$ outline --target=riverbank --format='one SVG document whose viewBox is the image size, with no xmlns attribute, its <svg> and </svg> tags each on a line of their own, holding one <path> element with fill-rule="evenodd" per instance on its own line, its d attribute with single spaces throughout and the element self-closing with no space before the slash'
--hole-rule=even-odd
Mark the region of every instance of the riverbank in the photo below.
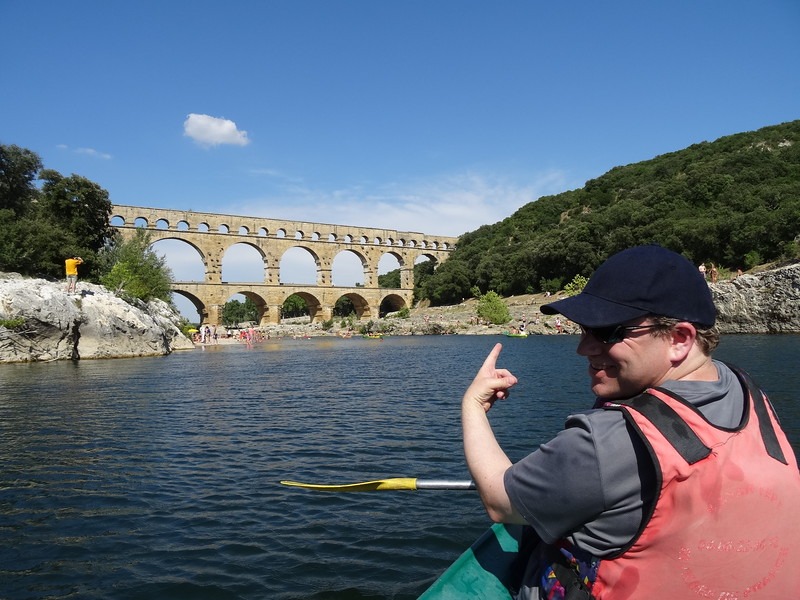
<svg viewBox="0 0 800 600">
<path fill-rule="evenodd" d="M 294 339 L 324 336 L 355 337 L 363 335 L 362 329 L 368 328 L 372 334 L 401 336 L 414 335 L 501 335 L 525 323 L 525 329 L 531 335 L 547 335 L 559 333 L 556 320 L 561 321 L 563 334 L 576 333 L 578 327 L 561 317 L 542 315 L 539 310 L 540 305 L 559 298 L 564 295 L 531 294 L 503 299 L 509 309 L 512 319 L 508 324 L 498 325 L 481 322 L 477 316 L 477 300 L 473 298 L 456 305 L 436 307 L 430 307 L 425 303 L 410 310 L 407 317 L 392 315 L 383 318 L 371 319 L 365 318 L 351 325 L 346 318 L 334 318 L 332 328 L 325 330 L 320 323 L 309 323 L 309 317 L 286 319 L 279 324 L 267 324 L 254 329 L 258 341 L 289 338 Z M 240 343 L 247 342 L 239 338 L 237 330 L 232 330 L 233 337 L 220 337 L 215 341 L 210 341 L 205 345 Z"/>
<path fill-rule="evenodd" d="M 553 295 L 541 293 L 503 298 L 513 319 L 505 325 L 482 324 L 477 317 L 477 299 L 471 298 L 456 305 L 432 307 L 424 303 L 410 310 L 408 317 L 390 316 L 371 320 L 363 319 L 355 325 L 356 330 L 349 329 L 346 319 L 336 318 L 331 329 L 325 331 L 320 323 L 309 323 L 308 318 L 288 319 L 278 325 L 266 325 L 258 329 L 271 339 L 342 335 L 361 335 L 360 327 L 370 326 L 370 331 L 387 335 L 501 335 L 525 322 L 528 335 L 578 334 L 578 326 L 562 317 L 543 315 L 538 308 L 542 305 L 564 297 L 564 292 Z M 765 266 L 748 273 L 726 280 L 709 284 L 718 312 L 717 324 L 721 333 L 753 334 L 800 333 L 800 262 L 777 266 Z"/>
<path fill-rule="evenodd" d="M 27 362 L 95 358 L 115 358 L 169 354 L 173 351 L 198 347 L 180 332 L 181 319 L 173 307 L 159 301 L 132 306 L 101 286 L 79 282 L 79 294 L 66 294 L 63 283 L 23 277 L 15 274 L 0 274 L 0 362 Z M 431 307 L 422 303 L 401 317 L 399 313 L 382 318 L 363 318 L 357 322 L 337 317 L 329 329 L 323 329 L 322 323 L 309 323 L 309 317 L 285 320 L 280 324 L 270 324 L 257 328 L 260 339 L 302 338 L 324 336 L 359 336 L 365 331 L 385 335 L 501 335 L 525 324 L 528 335 L 575 334 L 579 327 L 562 317 L 542 315 L 540 305 L 565 297 L 560 294 L 533 294 L 504 298 L 512 319 L 508 324 L 497 325 L 481 322 L 477 315 L 478 300 L 472 298 L 451 306 Z M 800 333 L 800 261 L 741 275 L 733 279 L 709 284 L 718 312 L 718 326 L 721 333 L 755 334 Z M 215 343 L 243 343 L 239 339 L 220 336 Z"/>
</svg>

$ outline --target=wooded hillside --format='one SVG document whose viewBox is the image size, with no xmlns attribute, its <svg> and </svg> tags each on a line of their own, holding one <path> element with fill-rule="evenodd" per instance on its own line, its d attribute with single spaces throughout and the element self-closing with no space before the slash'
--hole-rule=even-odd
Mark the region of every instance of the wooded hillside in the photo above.
<svg viewBox="0 0 800 600">
<path fill-rule="evenodd" d="M 558 289 L 576 275 L 589 276 L 607 256 L 636 244 L 657 243 L 676 251 L 698 264 L 705 262 L 731 269 L 748 269 L 760 263 L 800 257 L 800 120 L 699 144 L 643 162 L 617 167 L 600 177 L 587 182 L 583 188 L 541 198 L 526 205 L 505 220 L 463 235 L 456 250 L 432 275 L 429 268 L 417 282 L 419 295 L 438 305 L 455 303 L 473 295 L 475 287 L 483 293 L 493 290 L 504 296 Z"/>
</svg>

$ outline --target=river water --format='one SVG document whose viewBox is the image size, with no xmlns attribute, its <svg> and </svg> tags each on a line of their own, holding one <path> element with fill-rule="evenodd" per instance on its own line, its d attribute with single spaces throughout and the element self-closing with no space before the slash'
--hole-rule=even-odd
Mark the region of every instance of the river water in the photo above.
<svg viewBox="0 0 800 600">
<path fill-rule="evenodd" d="M 575 336 L 547 336 L 524 339 L 482 336 L 275 340 L 253 346 L 218 346 L 154 358 L 0 366 L 0 599 L 165 599 L 415 599 L 489 524 L 474 491 L 378 492 L 355 494 L 318 493 L 280 486 L 281 479 L 340 484 L 396 476 L 468 480 L 460 443 L 459 398 L 495 341 L 505 343 L 501 362 L 521 379 L 510 399 L 491 411 L 496 434 L 514 461 L 559 430 L 567 413 L 591 404 L 586 385 L 585 362 L 574 353 Z M 800 447 L 800 409 L 798 405 L 800 336 L 728 336 L 715 355 L 745 367 L 770 395 L 796 449 Z"/>
</svg>

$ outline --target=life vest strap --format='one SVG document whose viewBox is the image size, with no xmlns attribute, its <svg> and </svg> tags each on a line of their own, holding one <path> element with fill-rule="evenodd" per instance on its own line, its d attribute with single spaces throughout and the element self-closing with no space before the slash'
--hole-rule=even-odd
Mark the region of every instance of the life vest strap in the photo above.
<svg viewBox="0 0 800 600">
<path fill-rule="evenodd" d="M 750 376 L 743 370 L 731 364 L 725 363 L 737 376 L 742 383 L 747 387 L 759 424 L 759 430 L 768 455 L 784 464 L 788 464 L 779 442 L 771 419 L 769 415 L 769 409 L 763 393 L 755 384 Z"/>
<path fill-rule="evenodd" d="M 659 398 L 646 392 L 632 398 L 614 401 L 605 405 L 608 409 L 622 404 L 634 409 L 646 417 L 669 442 L 688 464 L 693 464 L 707 457 L 711 451 L 685 421 L 679 416 L 677 412 Z M 630 416 L 623 411 L 627 420 Z"/>
</svg>

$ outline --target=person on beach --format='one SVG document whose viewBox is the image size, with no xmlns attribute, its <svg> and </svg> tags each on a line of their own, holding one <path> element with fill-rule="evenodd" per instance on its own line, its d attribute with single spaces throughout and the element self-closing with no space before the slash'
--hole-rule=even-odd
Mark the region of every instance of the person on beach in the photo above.
<svg viewBox="0 0 800 600">
<path fill-rule="evenodd" d="M 712 284 L 713 283 L 717 283 L 718 281 L 718 270 L 714 263 L 711 263 L 710 274 Z"/>
<path fill-rule="evenodd" d="M 65 265 L 67 288 L 67 293 L 72 294 L 76 293 L 76 288 L 78 276 L 78 266 L 84 262 L 82 258 L 77 256 L 65 259 Z"/>
<path fill-rule="evenodd" d="M 657 245 L 634 247 L 614 255 L 599 267 L 580 294 L 541 306 L 542 313 L 562 315 L 582 327 L 577 353 L 586 358 L 591 390 L 596 399 L 593 409 L 568 416 L 564 430 L 513 465 L 496 440 L 487 414 L 497 401 L 507 399 L 518 378 L 497 364 L 502 346 L 496 343 L 462 399 L 463 443 L 467 464 L 488 514 L 495 522 L 526 523 L 524 543 L 530 552 L 517 594 L 518 599 L 561 599 L 793 598 L 800 590 L 800 522 L 794 513 L 800 502 L 798 463 L 769 401 L 743 370 L 711 358 L 720 338 L 715 325 L 716 311 L 705 278 L 689 260 Z"/>
</svg>

